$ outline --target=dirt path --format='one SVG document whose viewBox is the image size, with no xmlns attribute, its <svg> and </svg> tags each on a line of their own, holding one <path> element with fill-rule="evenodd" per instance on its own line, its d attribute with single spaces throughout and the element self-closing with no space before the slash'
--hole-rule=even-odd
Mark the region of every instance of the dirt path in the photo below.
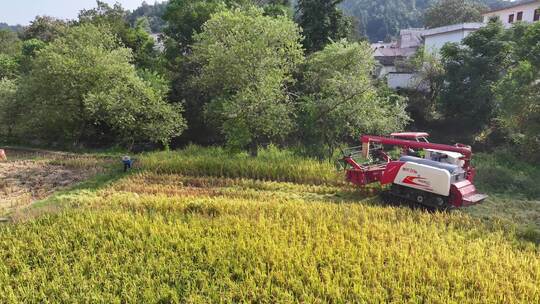
<svg viewBox="0 0 540 304">
<path fill-rule="evenodd" d="M 100 171 L 102 167 L 97 165 L 98 160 L 92 158 L 87 156 L 83 157 L 75 155 L 42 151 L 14 150 L 7 150 L 8 162 L 0 162 L 0 215 L 4 215 L 11 212 L 16 209 L 29 205 L 33 202 L 47 197 L 58 190 L 64 189 L 87 179 Z"/>
</svg>

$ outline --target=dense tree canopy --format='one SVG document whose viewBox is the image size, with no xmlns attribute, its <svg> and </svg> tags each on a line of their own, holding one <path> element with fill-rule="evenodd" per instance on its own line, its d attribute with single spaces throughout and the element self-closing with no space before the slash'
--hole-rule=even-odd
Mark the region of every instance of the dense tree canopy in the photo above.
<svg viewBox="0 0 540 304">
<path fill-rule="evenodd" d="M 31 72 L 20 80 L 15 107 L 6 110 L 17 113 L 19 132 L 30 138 L 34 137 L 62 144 L 98 144 L 104 141 L 128 144 L 139 141 L 149 141 L 166 144 L 170 138 L 179 134 L 185 128 L 179 109 L 169 106 L 163 99 L 166 92 L 164 88 L 154 87 L 137 76 L 134 67 L 129 63 L 132 59 L 131 50 L 123 47 L 117 39 L 105 29 L 91 25 L 71 26 L 63 37 L 58 38 L 37 53 Z"/>
<path fill-rule="evenodd" d="M 148 21 L 145 19 L 136 20 L 134 26 L 131 27 L 127 19 L 128 15 L 127 11 L 123 9 L 121 5 L 117 3 L 112 7 L 106 3 L 98 0 L 96 8 L 81 11 L 79 15 L 79 23 L 91 23 L 101 27 L 105 27 L 111 32 L 119 38 L 124 45 L 132 50 L 135 63 L 138 67 L 150 69 L 155 68 L 158 55 L 154 48 L 154 39 L 150 36 L 149 31 L 150 31 Z"/>
<path fill-rule="evenodd" d="M 304 40 L 304 46 L 309 53 L 323 49 L 325 45 L 332 41 L 336 41 L 351 36 L 353 31 L 352 24 L 352 20 L 344 15 L 338 5 L 344 0 L 299 0 L 297 6 L 297 21 L 303 30 Z"/>
<path fill-rule="evenodd" d="M 161 33 L 166 25 L 166 21 L 162 18 L 165 13 L 168 4 L 167 0 L 163 2 L 156 2 L 153 4 L 148 4 L 147 2 L 143 2 L 140 7 L 136 9 L 128 15 L 127 19 L 132 26 L 136 25 L 138 19 L 143 18 L 147 19 L 149 24 L 150 29 L 152 33 Z"/>
<path fill-rule="evenodd" d="M 540 22 L 527 26 L 522 24 L 515 26 L 512 32 L 514 44 L 512 44 L 515 48 L 511 54 L 510 65 L 508 72 L 495 87 L 496 98 L 501 108 L 498 114 L 503 125 L 508 129 L 512 142 L 522 147 L 522 152 L 530 159 L 540 162 L 540 39 Z"/>
<path fill-rule="evenodd" d="M 20 51 L 21 46 L 21 42 L 16 33 L 9 30 L 3 29 L 5 30 L 0 30 L 0 53 L 13 56 L 18 54 Z"/>
<path fill-rule="evenodd" d="M 45 42 L 49 42 L 53 40 L 62 35 L 67 29 L 69 25 L 69 22 L 52 17 L 46 16 L 37 16 L 30 24 L 29 26 L 25 27 L 21 35 L 24 40 L 34 39 L 38 39 Z"/>
<path fill-rule="evenodd" d="M 96 8 L 81 11 L 77 21 L 38 17 L 20 33 L 0 30 L 0 123 L 9 126 L 0 131 L 5 135 L 24 141 L 36 139 L 48 144 L 119 145 L 131 146 L 134 142 L 167 144 L 172 138 L 177 145 L 192 142 L 208 144 L 225 143 L 234 148 L 248 148 L 255 153 L 259 145 L 292 143 L 317 156 L 328 156 L 343 143 L 356 140 L 359 133 L 387 133 L 403 129 L 409 120 L 405 107 L 415 118 L 431 116 L 429 121 L 449 122 L 454 129 L 458 126 L 472 136 L 500 127 L 508 141 L 528 151 L 540 151 L 538 118 L 539 64 L 537 45 L 540 38 L 538 25 L 517 24 L 508 30 L 496 21 L 466 38 L 462 45 L 450 44 L 442 48 L 442 59 L 420 52 L 408 63 L 416 72 L 422 102 L 416 102 L 412 94 L 407 106 L 404 99 L 391 92 L 386 85 L 373 78 L 374 60 L 368 43 L 342 39 L 351 35 L 352 16 L 357 19 L 359 28 L 372 39 L 385 39 L 397 33 L 397 29 L 422 25 L 421 17 L 427 8 L 426 25 L 438 26 L 453 22 L 476 21 L 481 3 L 492 5 L 501 2 L 497 0 L 395 0 L 382 1 L 342 0 L 172 0 L 167 4 L 145 5 L 131 14 L 118 5 L 111 6 L 99 0 Z M 164 30 L 165 56 L 148 33 L 164 26 L 167 20 Z M 186 137 L 177 137 L 189 125 Z M 540 153 L 529 152 L 529 158 Z"/>
<path fill-rule="evenodd" d="M 168 48 L 175 51 L 175 57 L 185 52 L 193 42 L 193 37 L 195 33 L 200 32 L 204 23 L 210 19 L 211 15 L 224 9 L 238 7 L 250 3 L 250 0 L 228 0 L 224 1 L 220 0 L 171 0 L 165 12 L 164 18 L 168 23 L 165 32 L 170 39 Z"/>
<path fill-rule="evenodd" d="M 500 22 L 490 22 L 490 24 L 465 38 L 462 45 L 454 44 L 448 44 L 442 49 L 443 63 L 446 71 L 445 82 L 441 95 L 441 110 L 449 119 L 466 124 L 472 129 L 480 128 L 493 118 L 496 108 L 495 97 L 491 88 L 499 81 L 509 63 L 511 46 L 507 33 Z"/>
<path fill-rule="evenodd" d="M 5 78 L 13 78 L 17 74 L 19 67 L 19 61 L 17 57 L 21 50 L 22 44 L 16 34 L 10 30 L 0 30 L 0 79 Z"/>
<path fill-rule="evenodd" d="M 486 6 L 481 4 L 475 0 L 439 0 L 431 5 L 432 6 L 427 9 L 424 15 L 424 25 L 429 28 L 434 28 L 452 24 L 455 24 L 469 22 L 482 22 L 482 12 L 488 9 Z"/>
<path fill-rule="evenodd" d="M 300 99 L 301 115 L 301 128 L 303 141 L 307 143 L 311 152 L 320 156 L 331 156 L 334 151 L 340 143 L 356 139 L 363 133 L 385 134 L 403 128 L 408 121 L 408 117 L 404 110 L 405 102 L 399 96 L 388 93 L 376 87 L 372 75 L 375 65 L 370 46 L 366 42 L 358 43 L 349 43 L 345 40 L 331 44 L 310 56 L 305 64 L 303 73 L 302 90 L 305 95 Z"/>
<path fill-rule="evenodd" d="M 205 24 L 201 33 L 196 35 L 191 60 L 200 67 L 200 71 L 193 80 L 194 85 L 210 97 L 210 103 L 207 108 L 207 116 L 218 123 L 220 128 L 225 135 L 230 146 L 243 148 L 249 145 L 255 153 L 258 144 L 276 139 L 282 138 L 290 132 L 293 126 L 292 105 L 286 90 L 287 84 L 293 81 L 291 75 L 296 65 L 301 62 L 303 56 L 300 44 L 300 31 L 293 21 L 283 16 L 275 18 L 264 16 L 261 10 L 253 8 L 243 11 L 239 10 L 225 11 L 216 14 Z"/>
</svg>

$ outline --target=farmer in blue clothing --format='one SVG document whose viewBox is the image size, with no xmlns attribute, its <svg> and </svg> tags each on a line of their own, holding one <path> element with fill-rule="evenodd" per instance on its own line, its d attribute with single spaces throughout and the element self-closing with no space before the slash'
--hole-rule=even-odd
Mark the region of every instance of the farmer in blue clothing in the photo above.
<svg viewBox="0 0 540 304">
<path fill-rule="evenodd" d="M 130 157 L 126 155 L 126 156 L 123 157 L 122 160 L 124 167 L 124 172 L 127 172 L 129 168 L 130 169 L 131 169 L 133 162 Z"/>
</svg>

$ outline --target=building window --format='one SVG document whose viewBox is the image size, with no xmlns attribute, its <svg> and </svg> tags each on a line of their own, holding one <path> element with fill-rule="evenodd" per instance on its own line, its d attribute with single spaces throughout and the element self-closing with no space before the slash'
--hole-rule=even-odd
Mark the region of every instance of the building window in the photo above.
<svg viewBox="0 0 540 304">
<path fill-rule="evenodd" d="M 523 12 L 518 12 L 517 15 L 517 19 L 516 17 L 517 21 L 522 21 L 523 17 Z"/>
<path fill-rule="evenodd" d="M 539 21 L 540 19 L 540 9 L 536 9 L 534 13 L 534 19 L 532 20 L 536 21 Z"/>
<path fill-rule="evenodd" d="M 514 14 L 510 14 L 508 19 L 508 23 L 513 23 L 514 21 Z"/>
</svg>

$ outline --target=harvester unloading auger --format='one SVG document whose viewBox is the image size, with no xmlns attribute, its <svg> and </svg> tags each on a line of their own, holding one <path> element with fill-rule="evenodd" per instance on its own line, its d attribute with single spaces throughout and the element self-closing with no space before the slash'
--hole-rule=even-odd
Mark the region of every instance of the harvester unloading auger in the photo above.
<svg viewBox="0 0 540 304">
<path fill-rule="evenodd" d="M 471 147 L 460 144 L 453 146 L 449 145 L 429 143 L 427 139 L 428 133 L 393 133 L 390 138 L 366 135 L 361 137 L 362 146 L 349 149 L 345 152 L 343 160 L 347 165 L 345 169 L 347 180 L 358 186 L 379 182 L 382 186 L 391 184 L 390 190 L 386 193 L 395 198 L 414 202 L 441 210 L 463 207 L 479 203 L 486 199 L 487 195 L 477 193 L 474 183 L 475 171 L 471 164 L 472 153 Z M 384 149 L 386 145 L 400 148 L 401 156 L 398 160 L 392 160 Z M 355 158 L 370 160 L 367 164 L 359 164 Z"/>
</svg>

